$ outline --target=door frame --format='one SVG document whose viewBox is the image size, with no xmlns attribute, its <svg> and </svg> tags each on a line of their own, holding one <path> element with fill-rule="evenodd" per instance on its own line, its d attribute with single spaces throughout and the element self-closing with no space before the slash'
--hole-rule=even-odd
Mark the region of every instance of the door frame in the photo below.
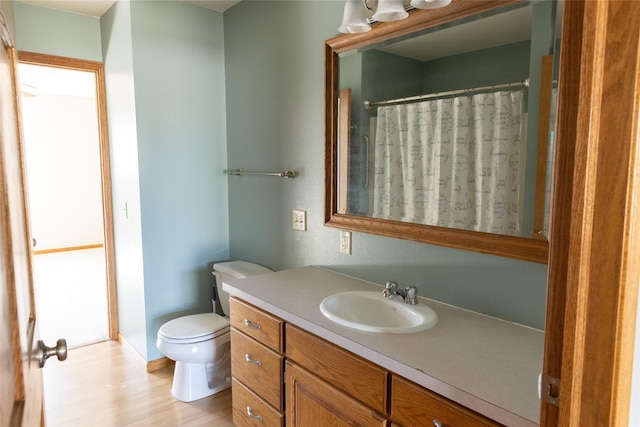
<svg viewBox="0 0 640 427">
<path fill-rule="evenodd" d="M 543 373 L 559 379 L 559 408 L 548 403 L 541 403 L 541 426 L 628 426 L 630 401 L 640 270 L 640 104 L 640 2 L 612 0 L 565 0 L 560 66 L 559 107 L 551 223 L 548 292 Z"/>
<path fill-rule="evenodd" d="M 77 59 L 23 51 L 18 51 L 18 63 L 60 68 L 94 73 L 96 80 L 96 95 L 100 161 L 101 185 L 104 223 L 103 227 L 106 269 L 108 321 L 108 335 L 111 340 L 118 340 L 118 328 L 114 242 L 113 215 L 113 208 L 111 184 L 109 147 L 104 70 L 102 62 Z"/>
</svg>

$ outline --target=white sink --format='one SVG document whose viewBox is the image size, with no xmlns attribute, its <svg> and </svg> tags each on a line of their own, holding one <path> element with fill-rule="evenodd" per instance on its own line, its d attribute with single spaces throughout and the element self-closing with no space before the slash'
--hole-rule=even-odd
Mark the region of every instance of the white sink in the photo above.
<svg viewBox="0 0 640 427">
<path fill-rule="evenodd" d="M 397 334 L 412 333 L 426 330 L 435 326 L 438 320 L 436 313 L 429 307 L 421 303 L 414 305 L 409 305 L 404 302 L 385 298 L 381 292 L 356 291 L 334 294 L 324 299 L 320 305 L 320 309 L 324 316 L 334 322 L 344 326 L 363 331 L 381 333 Z"/>
</svg>

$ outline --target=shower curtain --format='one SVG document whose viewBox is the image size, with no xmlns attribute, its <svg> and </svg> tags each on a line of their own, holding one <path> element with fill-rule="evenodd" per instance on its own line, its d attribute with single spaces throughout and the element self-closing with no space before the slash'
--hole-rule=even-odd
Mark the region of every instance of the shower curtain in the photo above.
<svg viewBox="0 0 640 427">
<path fill-rule="evenodd" d="M 521 147 L 523 136 L 523 90 L 494 92 L 414 103 L 379 107 L 376 131 L 373 202 L 373 217 L 501 234 L 518 235 L 521 227 L 522 194 L 521 185 Z"/>
</svg>

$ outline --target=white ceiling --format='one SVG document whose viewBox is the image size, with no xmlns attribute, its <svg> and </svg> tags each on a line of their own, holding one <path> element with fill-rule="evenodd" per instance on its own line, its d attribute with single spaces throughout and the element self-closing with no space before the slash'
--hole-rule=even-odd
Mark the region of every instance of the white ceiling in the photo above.
<svg viewBox="0 0 640 427">
<path fill-rule="evenodd" d="M 96 17 L 100 17 L 114 4 L 116 0 L 19 0 L 24 2 L 43 7 L 81 14 Z M 239 2 L 241 0 L 180 0 L 213 10 L 223 12 Z"/>
<path fill-rule="evenodd" d="M 531 28 L 532 10 L 531 5 L 479 19 L 475 19 L 458 25 L 442 28 L 419 37 L 415 37 L 377 49 L 379 50 L 422 61 L 426 61 L 447 56 L 455 55 L 527 40 L 531 38 Z"/>
</svg>

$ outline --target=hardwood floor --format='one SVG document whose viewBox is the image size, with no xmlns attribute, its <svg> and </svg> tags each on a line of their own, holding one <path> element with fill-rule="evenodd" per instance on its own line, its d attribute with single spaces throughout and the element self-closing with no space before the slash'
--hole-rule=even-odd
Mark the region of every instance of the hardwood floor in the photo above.
<svg viewBox="0 0 640 427">
<path fill-rule="evenodd" d="M 102 427 L 107 426 L 205 426 L 232 427 L 231 389 L 226 390 L 213 396 L 189 403 L 180 402 L 171 396 L 173 366 L 148 373 L 122 345 L 112 340 L 70 350 L 67 361 L 61 362 L 51 358 L 43 370 L 45 389 L 45 402 L 48 426 Z"/>
</svg>

